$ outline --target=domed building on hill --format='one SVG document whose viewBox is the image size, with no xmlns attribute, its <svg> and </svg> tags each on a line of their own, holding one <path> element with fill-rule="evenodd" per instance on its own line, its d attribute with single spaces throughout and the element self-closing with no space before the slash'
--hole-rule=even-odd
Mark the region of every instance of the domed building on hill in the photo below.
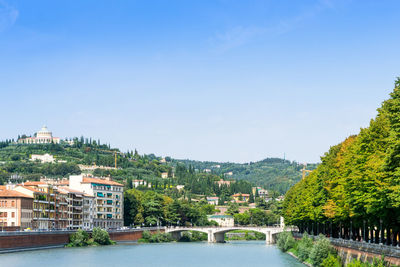
<svg viewBox="0 0 400 267">
<path fill-rule="evenodd" d="M 40 131 L 37 132 L 34 136 L 35 137 L 27 137 L 19 138 L 17 142 L 23 144 L 45 144 L 52 143 L 59 144 L 60 142 L 60 138 L 58 137 L 54 137 L 52 136 L 52 132 L 50 132 L 46 126 L 43 126 Z"/>
</svg>

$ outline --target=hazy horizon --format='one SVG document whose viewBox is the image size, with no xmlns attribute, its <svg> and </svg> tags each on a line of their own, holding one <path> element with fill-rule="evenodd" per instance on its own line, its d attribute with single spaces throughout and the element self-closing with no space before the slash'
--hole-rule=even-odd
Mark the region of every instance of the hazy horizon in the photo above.
<svg viewBox="0 0 400 267">
<path fill-rule="evenodd" d="M 400 2 L 392 0 L 386 1 L 315 0 L 295 1 L 231 1 L 227 0 L 194 2 L 174 1 L 86 1 L 82 2 L 41 0 L 36 1 L 0 0 L 0 91 L 3 102 L 0 109 L 3 115 L 0 139 L 16 138 L 20 134 L 33 134 L 45 123 L 55 136 L 63 138 L 77 136 L 93 137 L 124 151 L 137 149 L 141 153 L 195 160 L 242 163 L 276 157 L 301 162 L 317 162 L 328 149 L 369 124 L 381 102 L 389 97 L 396 76 L 400 76 L 398 45 L 400 39 L 398 13 Z"/>
</svg>

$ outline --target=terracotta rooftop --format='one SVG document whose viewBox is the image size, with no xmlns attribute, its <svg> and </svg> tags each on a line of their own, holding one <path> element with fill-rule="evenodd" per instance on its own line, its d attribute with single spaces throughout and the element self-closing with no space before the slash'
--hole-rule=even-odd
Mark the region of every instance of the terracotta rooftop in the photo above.
<svg viewBox="0 0 400 267">
<path fill-rule="evenodd" d="M 249 197 L 250 195 L 251 194 L 246 194 L 236 193 L 238 194 L 234 194 L 233 197 L 240 197 L 238 196 Z"/>
<path fill-rule="evenodd" d="M 45 182 L 37 181 L 26 181 L 28 182 L 24 182 L 24 186 L 35 186 L 42 185 L 46 185 L 46 184 Z"/>
<path fill-rule="evenodd" d="M 27 189 L 31 191 L 44 194 L 46 192 L 40 191 L 32 187 L 28 186 L 24 186 L 21 184 L 18 185 L 21 187 Z"/>
<path fill-rule="evenodd" d="M 1 190 L 0 193 L 0 197 L 17 197 L 28 198 L 32 198 L 32 197 L 19 192 L 14 190 Z"/>
<path fill-rule="evenodd" d="M 84 195 L 86 193 L 80 192 L 82 191 L 75 190 L 68 187 L 61 186 L 57 188 L 59 189 L 57 190 L 61 190 L 63 191 L 72 193 L 76 193 Z"/>
<path fill-rule="evenodd" d="M 103 179 L 95 178 L 84 177 L 82 183 L 92 183 L 108 185 L 123 186 L 123 184 L 117 183 L 118 182 Z"/>
</svg>

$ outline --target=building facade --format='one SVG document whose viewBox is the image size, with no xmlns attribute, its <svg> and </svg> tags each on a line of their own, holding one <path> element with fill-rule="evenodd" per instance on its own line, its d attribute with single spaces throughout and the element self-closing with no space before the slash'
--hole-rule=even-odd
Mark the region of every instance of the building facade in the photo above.
<svg viewBox="0 0 400 267">
<path fill-rule="evenodd" d="M 47 153 L 43 155 L 36 154 L 32 154 L 30 160 L 31 161 L 40 161 L 42 163 L 54 163 L 55 161 L 54 157 L 51 155 Z"/>
<path fill-rule="evenodd" d="M 226 227 L 233 227 L 234 225 L 234 220 L 233 216 L 227 215 L 207 215 L 208 221 L 213 221 L 217 222 L 219 226 Z"/>
<path fill-rule="evenodd" d="M 5 189 L 0 191 L 0 229 L 4 229 L 4 227 L 19 228 L 21 229 L 32 228 L 32 223 L 33 197 L 29 196 L 14 190 Z"/>
<path fill-rule="evenodd" d="M 33 210 L 32 227 L 36 229 L 48 230 L 56 228 L 56 193 L 53 187 L 49 185 L 39 182 L 30 182 L 23 185 L 16 186 L 14 190 L 24 194 L 28 195 L 33 198 Z"/>
<path fill-rule="evenodd" d="M 52 132 L 49 131 L 46 126 L 43 126 L 40 131 L 37 132 L 34 137 L 29 137 L 19 138 L 17 142 L 23 144 L 47 144 L 52 143 L 59 144 L 60 142 L 60 138 L 58 137 L 53 137 Z"/>
<path fill-rule="evenodd" d="M 72 189 L 81 191 L 88 195 L 93 197 L 94 207 L 94 211 L 93 226 L 107 229 L 110 228 L 119 228 L 123 226 L 123 184 L 112 181 L 111 178 L 97 178 L 81 175 L 77 175 L 73 176 L 70 176 L 69 183 L 69 187 Z"/>
</svg>

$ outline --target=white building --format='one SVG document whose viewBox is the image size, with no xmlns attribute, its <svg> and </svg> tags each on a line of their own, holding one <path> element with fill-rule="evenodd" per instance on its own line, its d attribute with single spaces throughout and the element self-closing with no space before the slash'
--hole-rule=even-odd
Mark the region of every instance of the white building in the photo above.
<svg viewBox="0 0 400 267">
<path fill-rule="evenodd" d="M 70 188 L 84 192 L 86 194 L 94 197 L 94 212 L 93 227 L 101 227 L 106 229 L 111 228 L 118 228 L 123 226 L 123 184 L 118 183 L 113 181 L 109 178 L 100 178 L 88 177 L 81 174 L 81 175 L 70 176 L 69 183 Z"/>
<path fill-rule="evenodd" d="M 147 186 L 147 182 L 144 180 L 134 180 L 132 181 L 132 185 L 135 189 L 136 188 L 140 186 Z M 151 187 L 150 185 L 149 187 Z"/>
<path fill-rule="evenodd" d="M 213 205 L 218 205 L 219 199 L 219 197 L 207 197 L 206 200 L 207 198 L 207 203 Z"/>
<path fill-rule="evenodd" d="M 217 222 L 219 226 L 226 227 L 233 227 L 234 225 L 234 220 L 233 216 L 227 215 L 207 215 L 208 221 L 213 221 Z"/>
<path fill-rule="evenodd" d="M 32 154 L 31 157 L 30 161 L 35 161 L 37 160 L 41 162 L 42 163 L 54 163 L 55 161 L 54 157 L 51 155 L 47 153 L 43 155 L 36 154 Z"/>
<path fill-rule="evenodd" d="M 46 126 L 43 126 L 41 130 L 37 132 L 35 136 L 33 137 L 29 137 L 21 138 L 17 141 L 18 143 L 27 144 L 43 144 L 54 143 L 59 144 L 60 142 L 60 138 L 58 137 L 54 137 L 52 136 L 52 132 L 49 131 Z"/>
</svg>

